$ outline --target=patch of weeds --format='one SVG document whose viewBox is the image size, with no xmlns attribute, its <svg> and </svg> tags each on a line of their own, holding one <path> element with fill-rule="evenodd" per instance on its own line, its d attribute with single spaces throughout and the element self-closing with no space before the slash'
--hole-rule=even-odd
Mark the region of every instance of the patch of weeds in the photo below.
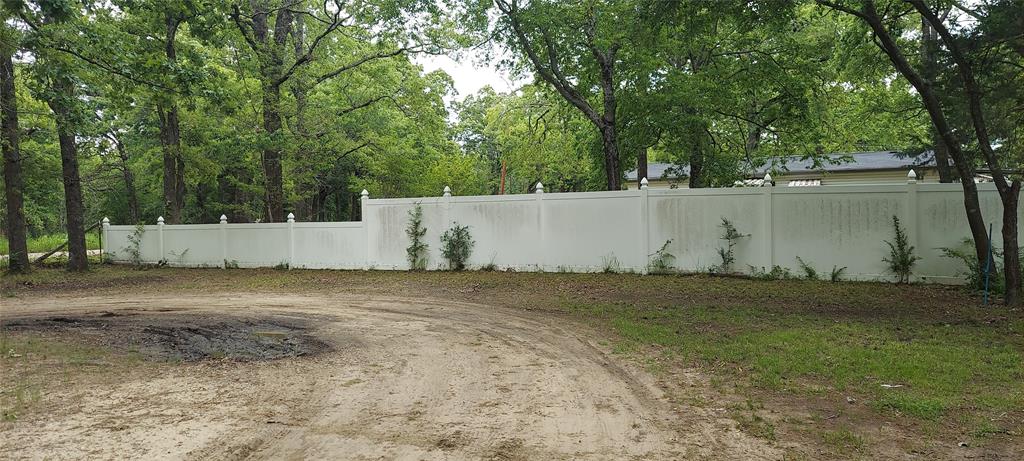
<svg viewBox="0 0 1024 461">
<path fill-rule="evenodd" d="M 281 262 L 272 267 L 275 270 L 289 270 L 290 266 L 288 262 Z"/>
<path fill-rule="evenodd" d="M 602 257 L 602 268 L 601 272 L 608 274 L 613 274 L 621 272 L 621 265 L 617 257 L 613 254 L 609 254 Z"/>
<path fill-rule="evenodd" d="M 770 271 L 766 271 L 763 267 L 748 266 L 750 270 L 751 277 L 752 277 L 758 280 L 789 280 L 795 278 L 789 269 L 775 264 Z"/>
<path fill-rule="evenodd" d="M 933 421 L 938 419 L 943 415 L 946 410 L 946 406 L 938 399 L 912 395 L 908 393 L 897 391 L 883 394 L 872 403 L 875 408 L 881 410 L 888 410 L 900 415 L 907 415 L 927 420 Z"/>
<path fill-rule="evenodd" d="M 649 255 L 650 261 L 648 265 L 648 272 L 652 274 L 663 274 L 672 272 L 674 263 L 676 258 L 674 255 L 668 252 L 668 247 L 673 241 L 669 239 L 654 253 Z"/>
<path fill-rule="evenodd" d="M 834 431 L 825 431 L 821 433 L 822 441 L 828 446 L 840 452 L 852 450 L 859 452 L 863 451 L 866 446 L 865 440 L 859 435 L 847 428 L 842 428 Z"/>
<path fill-rule="evenodd" d="M 497 266 L 494 261 L 496 257 L 496 253 L 491 256 L 490 262 L 480 267 L 480 270 L 486 272 L 493 272 L 497 271 Z"/>
<path fill-rule="evenodd" d="M 804 261 L 800 256 L 796 256 L 796 259 L 801 270 L 804 274 L 804 279 L 809 280 L 819 280 L 820 278 L 816 269 L 809 264 Z"/>
<path fill-rule="evenodd" d="M 765 419 L 755 413 L 751 413 L 749 416 L 745 415 L 741 415 L 736 418 L 738 429 L 749 435 L 771 441 L 776 441 L 776 427 L 772 422 Z"/>
<path fill-rule="evenodd" d="M 224 268 L 229 269 L 238 269 L 239 267 L 239 262 L 236 260 L 225 260 L 224 263 Z"/>
</svg>

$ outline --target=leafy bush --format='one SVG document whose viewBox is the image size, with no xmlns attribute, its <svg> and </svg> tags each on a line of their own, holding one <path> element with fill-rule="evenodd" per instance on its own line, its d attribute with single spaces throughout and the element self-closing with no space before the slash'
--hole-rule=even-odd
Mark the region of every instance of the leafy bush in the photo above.
<svg viewBox="0 0 1024 461">
<path fill-rule="evenodd" d="M 464 270 L 475 243 L 470 235 L 468 226 L 461 226 L 457 223 L 453 223 L 453 227 L 445 231 L 441 237 L 442 247 L 442 255 L 448 262 L 449 269 L 457 271 Z"/>
<path fill-rule="evenodd" d="M 423 213 L 420 203 L 416 203 L 413 209 L 408 212 L 409 220 L 406 230 L 406 234 L 411 242 L 407 248 L 407 257 L 411 270 L 422 270 L 426 269 L 428 244 L 423 241 L 427 230 L 423 225 Z"/>
<path fill-rule="evenodd" d="M 841 281 L 843 273 L 845 272 L 847 268 L 846 266 L 840 267 L 834 265 L 831 272 L 830 277 L 830 281 L 834 283 Z"/>
<path fill-rule="evenodd" d="M 648 265 L 648 273 L 659 274 L 671 272 L 673 268 L 673 264 L 675 260 L 675 256 L 667 251 L 668 246 L 669 246 L 673 240 L 669 239 L 653 254 L 649 255 L 651 259 Z"/>
<path fill-rule="evenodd" d="M 739 233 L 731 221 L 723 217 L 720 226 L 723 230 L 720 240 L 726 240 L 726 246 L 718 248 L 718 253 L 722 262 L 715 270 L 724 273 L 731 272 L 733 263 L 735 262 L 734 247 L 738 242 L 738 240 L 745 237 L 749 237 L 749 234 L 743 234 Z"/>
<path fill-rule="evenodd" d="M 799 255 L 796 258 L 801 270 L 804 272 L 804 278 L 808 280 L 819 280 L 819 276 L 816 270 L 802 259 Z"/>
<path fill-rule="evenodd" d="M 945 247 L 939 249 L 944 257 L 960 260 L 965 267 L 959 274 L 966 280 L 966 286 L 973 290 L 980 291 L 984 290 L 984 263 L 978 263 L 973 245 L 973 241 L 969 238 L 964 238 L 958 247 Z M 1003 294 L 1005 287 L 1005 281 L 1001 275 L 1003 251 L 993 246 L 993 253 L 992 264 L 989 271 L 989 292 L 996 294 Z"/>
<path fill-rule="evenodd" d="M 920 258 L 914 255 L 914 247 L 909 244 L 909 240 L 904 229 L 903 229 L 897 216 L 893 215 L 892 219 L 895 233 L 895 237 L 894 241 L 884 241 L 890 247 L 890 256 L 882 259 L 889 265 L 888 270 L 897 276 L 897 283 L 908 283 L 912 272 L 913 267 Z"/>
</svg>

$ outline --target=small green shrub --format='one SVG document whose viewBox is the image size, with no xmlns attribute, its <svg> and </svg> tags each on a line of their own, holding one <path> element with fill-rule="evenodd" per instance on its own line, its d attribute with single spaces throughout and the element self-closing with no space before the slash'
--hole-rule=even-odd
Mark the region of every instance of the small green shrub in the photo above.
<svg viewBox="0 0 1024 461">
<path fill-rule="evenodd" d="M 427 255 L 428 245 L 423 241 L 427 230 L 423 225 L 423 213 L 420 203 L 416 203 L 413 209 L 408 212 L 409 220 L 406 230 L 406 234 L 410 240 L 410 244 L 407 248 L 407 259 L 410 265 L 410 270 L 425 270 L 427 263 Z"/>
<path fill-rule="evenodd" d="M 842 280 L 843 273 L 847 270 L 847 266 L 839 267 L 834 265 L 831 272 L 830 277 L 830 281 L 834 283 L 838 282 Z"/>
<path fill-rule="evenodd" d="M 884 241 L 890 247 L 890 255 L 882 260 L 887 263 L 889 271 L 895 274 L 897 278 L 897 283 L 907 283 L 909 282 L 913 267 L 920 258 L 914 255 L 914 247 L 909 244 L 909 240 L 904 229 L 903 229 L 897 216 L 893 215 L 892 219 L 895 233 L 895 237 L 893 241 Z"/>
<path fill-rule="evenodd" d="M 461 226 L 457 223 L 453 223 L 453 227 L 445 231 L 441 237 L 442 249 L 442 255 L 448 263 L 449 270 L 459 271 L 464 270 L 473 248 L 476 242 L 471 238 L 468 226 Z"/>
<path fill-rule="evenodd" d="M 804 272 L 804 278 L 807 280 L 819 280 L 820 278 L 816 270 L 802 259 L 799 255 L 796 258 L 801 270 Z"/>
<path fill-rule="evenodd" d="M 749 237 L 749 234 L 743 234 L 739 233 L 731 221 L 726 218 L 722 217 L 722 221 L 720 225 L 722 232 L 720 239 L 726 241 L 726 247 L 718 247 L 718 253 L 721 259 L 721 263 L 715 270 L 722 273 L 728 273 L 732 271 L 732 267 L 735 261 L 734 248 L 740 238 Z"/>
<path fill-rule="evenodd" d="M 984 263 L 979 264 L 973 246 L 973 241 L 969 238 L 964 238 L 958 247 L 945 247 L 939 249 L 944 257 L 958 260 L 962 262 L 964 267 L 959 274 L 965 279 L 966 285 L 970 290 L 979 291 L 984 290 Z M 1005 290 L 1005 281 L 1002 276 L 1002 266 L 1003 252 L 1000 248 L 992 247 L 993 255 L 992 264 L 989 270 L 989 293 L 1002 294 Z"/>
<path fill-rule="evenodd" d="M 224 260 L 224 268 L 229 269 L 235 269 L 239 268 L 239 262 L 236 260 Z"/>
<path fill-rule="evenodd" d="M 673 269 L 673 264 L 676 259 L 674 255 L 668 252 L 668 247 L 673 240 L 669 239 L 654 253 L 648 256 L 651 258 L 648 267 L 648 272 L 654 274 L 662 274 L 671 272 Z"/>
<path fill-rule="evenodd" d="M 143 223 L 136 224 L 134 230 L 127 237 L 129 244 L 127 251 L 129 254 L 129 260 L 134 266 L 138 267 L 142 265 L 141 248 L 142 239 L 145 232 L 145 228 Z"/>
<path fill-rule="evenodd" d="M 491 260 L 486 264 L 480 267 L 480 270 L 486 272 L 493 272 L 497 270 L 497 266 L 494 261 L 496 257 L 496 253 L 492 255 Z"/>
</svg>

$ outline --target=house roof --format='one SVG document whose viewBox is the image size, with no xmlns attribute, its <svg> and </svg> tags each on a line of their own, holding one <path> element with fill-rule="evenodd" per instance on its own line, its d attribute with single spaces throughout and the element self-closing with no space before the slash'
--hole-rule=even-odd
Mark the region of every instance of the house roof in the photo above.
<svg viewBox="0 0 1024 461">
<path fill-rule="evenodd" d="M 933 153 L 929 151 L 913 156 L 894 151 L 875 151 L 871 152 L 835 153 L 826 155 L 815 164 L 814 158 L 803 159 L 797 156 L 774 158 L 750 171 L 747 176 L 754 178 L 761 178 L 768 172 L 788 172 L 792 173 L 809 172 L 831 173 L 835 172 L 903 170 L 920 167 L 932 167 L 936 165 Z M 689 172 L 689 165 L 675 165 L 668 163 L 648 163 L 648 180 L 654 180 L 687 177 Z M 627 180 L 636 181 L 637 173 L 635 169 L 626 173 Z"/>
</svg>

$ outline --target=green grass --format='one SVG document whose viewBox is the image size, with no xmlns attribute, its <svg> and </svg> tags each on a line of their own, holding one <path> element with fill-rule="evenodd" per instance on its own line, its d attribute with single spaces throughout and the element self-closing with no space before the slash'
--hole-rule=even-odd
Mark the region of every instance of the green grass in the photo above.
<svg viewBox="0 0 1024 461">
<path fill-rule="evenodd" d="M 27 243 L 29 253 L 44 253 L 49 251 L 64 243 L 67 239 L 67 234 L 51 234 L 30 238 Z M 100 249 L 99 236 L 94 232 L 89 232 L 86 236 L 86 241 L 87 249 Z M 0 255 L 6 255 L 9 251 L 9 244 L 6 237 L 0 235 Z"/>
<path fill-rule="evenodd" d="M 575 305 L 571 308 L 606 316 L 622 339 L 621 350 L 635 351 L 644 346 L 658 346 L 683 364 L 745 377 L 751 387 L 778 392 L 810 394 L 832 391 L 867 397 L 876 410 L 928 420 L 938 420 L 954 409 L 974 409 L 989 412 L 1018 411 L 1024 408 L 1024 356 L 1021 337 L 1024 332 L 1024 323 L 1017 321 L 1003 325 L 945 324 L 926 320 L 852 319 L 837 320 L 834 316 L 812 313 L 781 313 L 773 309 L 707 306 L 645 310 L 615 304 L 596 306 Z"/>
</svg>

